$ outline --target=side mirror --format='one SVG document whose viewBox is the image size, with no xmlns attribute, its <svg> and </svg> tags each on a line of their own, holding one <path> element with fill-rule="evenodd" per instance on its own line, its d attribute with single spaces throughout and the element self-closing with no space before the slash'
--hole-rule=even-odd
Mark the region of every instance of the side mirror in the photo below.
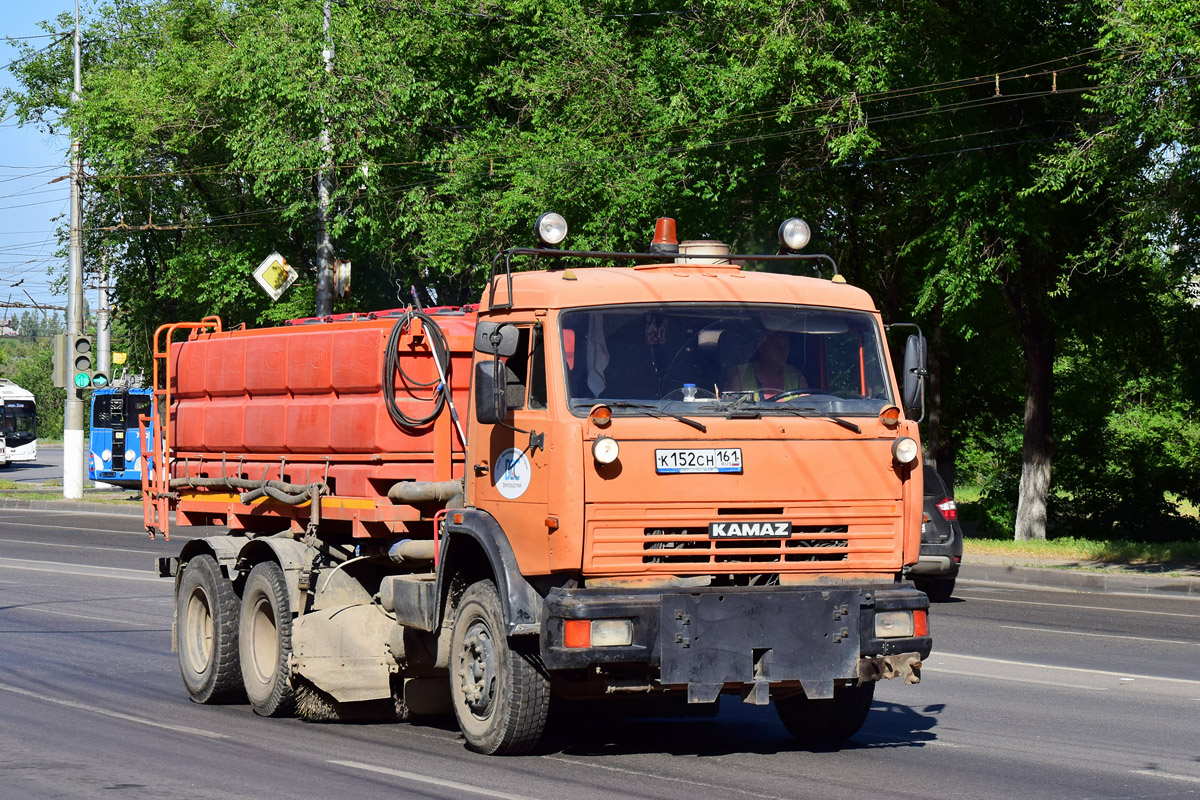
<svg viewBox="0 0 1200 800">
<path fill-rule="evenodd" d="M 924 379 L 926 372 L 927 351 L 925 338 L 917 333 L 907 337 L 904 355 L 902 399 L 906 412 L 911 416 L 924 418 Z"/>
<path fill-rule="evenodd" d="M 492 361 L 482 361 L 476 364 L 474 382 L 476 421 L 485 424 L 501 424 L 507 416 L 507 380 L 505 366 L 497 360 Z"/>
<path fill-rule="evenodd" d="M 478 352 L 505 358 L 514 355 L 518 347 L 519 335 L 518 329 L 510 324 L 485 321 L 479 321 L 476 326 L 474 349 Z"/>
</svg>

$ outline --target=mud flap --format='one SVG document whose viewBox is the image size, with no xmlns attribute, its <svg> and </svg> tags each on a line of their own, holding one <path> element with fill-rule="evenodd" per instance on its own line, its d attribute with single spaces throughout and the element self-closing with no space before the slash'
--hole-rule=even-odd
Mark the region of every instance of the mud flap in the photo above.
<svg viewBox="0 0 1200 800">
<path fill-rule="evenodd" d="M 760 704 L 766 700 L 766 684 L 800 680 L 809 699 L 832 699 L 836 680 L 857 679 L 860 650 L 859 619 L 862 598 L 857 590 L 833 590 L 678 594 L 663 597 L 660 622 L 661 682 L 666 685 L 687 685 L 689 702 L 712 702 L 726 683 L 749 684 L 748 701 Z"/>
<path fill-rule="evenodd" d="M 292 633 L 292 664 L 294 671 L 340 702 L 354 702 L 387 698 L 391 696 L 390 676 L 398 664 L 387 650 L 388 634 L 396 623 L 376 606 L 363 604 L 314 611 L 294 619 Z"/>
</svg>

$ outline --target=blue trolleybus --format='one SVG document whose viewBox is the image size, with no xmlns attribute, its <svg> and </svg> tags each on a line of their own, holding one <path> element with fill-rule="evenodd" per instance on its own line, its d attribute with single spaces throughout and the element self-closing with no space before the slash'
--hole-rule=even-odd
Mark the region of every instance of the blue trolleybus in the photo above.
<svg viewBox="0 0 1200 800">
<path fill-rule="evenodd" d="M 138 421 L 140 414 L 154 419 L 154 397 L 152 389 L 138 388 L 110 388 L 96 390 L 92 396 L 89 472 L 90 480 L 128 488 L 140 488 L 143 469 L 142 440 Z M 145 434 L 152 443 L 154 423 L 148 422 Z"/>
</svg>

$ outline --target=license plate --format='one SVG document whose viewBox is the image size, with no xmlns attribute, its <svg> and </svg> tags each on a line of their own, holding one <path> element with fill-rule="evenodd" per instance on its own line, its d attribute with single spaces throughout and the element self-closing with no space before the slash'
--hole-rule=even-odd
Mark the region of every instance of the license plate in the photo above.
<svg viewBox="0 0 1200 800">
<path fill-rule="evenodd" d="M 658 474 L 709 473 L 742 473 L 742 453 L 740 448 L 727 448 L 723 449 L 655 449 L 656 470 Z"/>
<path fill-rule="evenodd" d="M 790 538 L 792 531 L 792 523 L 788 521 L 770 521 L 764 522 L 741 521 L 737 522 L 714 522 L 709 524 L 709 539 L 753 539 Z"/>
</svg>

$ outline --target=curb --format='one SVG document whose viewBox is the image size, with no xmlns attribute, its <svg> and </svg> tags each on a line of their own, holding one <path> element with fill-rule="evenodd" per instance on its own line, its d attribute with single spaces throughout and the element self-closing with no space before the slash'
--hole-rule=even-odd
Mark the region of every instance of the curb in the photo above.
<svg viewBox="0 0 1200 800">
<path fill-rule="evenodd" d="M 1154 574 L 1133 574 L 1022 566 L 1005 564 L 985 565 L 963 563 L 958 574 L 961 580 L 1034 586 L 1100 593 L 1116 593 L 1150 595 L 1167 595 L 1200 598 L 1200 577 L 1171 577 Z"/>
<path fill-rule="evenodd" d="M 75 511 L 83 513 L 140 517 L 143 513 L 141 503 L 135 504 L 131 503 L 127 506 L 82 500 L 45 500 L 0 498 L 0 509 L 17 509 L 24 510 L 33 509 Z"/>
</svg>

